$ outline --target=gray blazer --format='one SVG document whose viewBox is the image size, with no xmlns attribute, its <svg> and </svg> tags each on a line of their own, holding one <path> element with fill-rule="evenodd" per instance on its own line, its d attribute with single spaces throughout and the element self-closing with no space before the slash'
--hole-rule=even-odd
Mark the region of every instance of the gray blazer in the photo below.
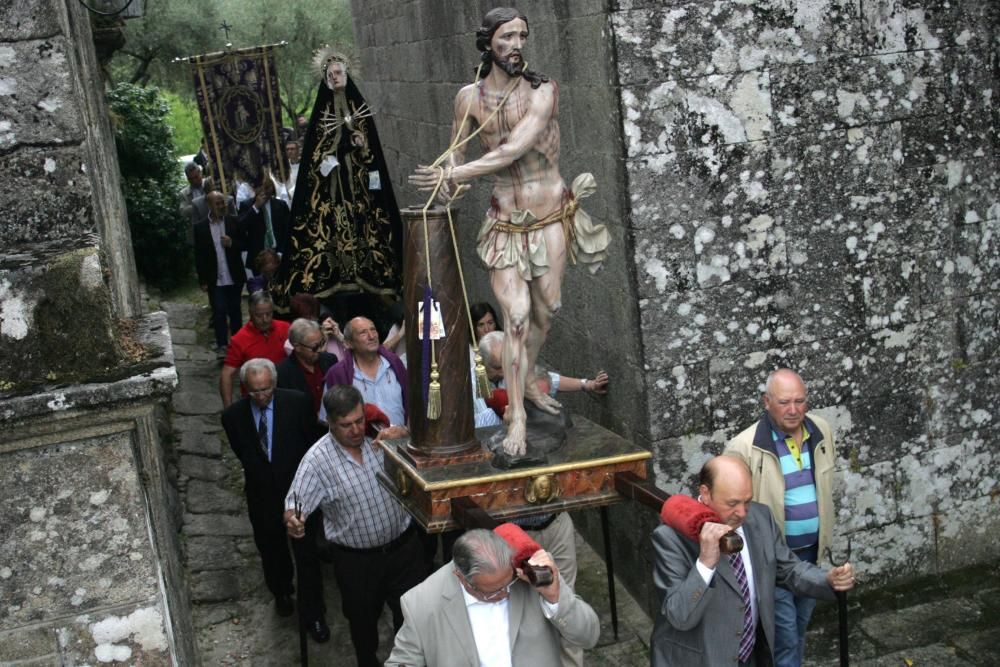
<svg viewBox="0 0 1000 667">
<path fill-rule="evenodd" d="M 385 666 L 398 665 L 444 667 L 477 667 L 480 663 L 460 583 L 454 573 L 454 564 L 449 562 L 401 598 L 404 623 L 395 638 L 395 644 Z M 564 580 L 560 580 L 560 595 L 557 614 L 550 621 L 544 617 L 538 595 L 526 582 L 518 581 L 511 590 L 509 602 L 509 644 L 511 648 L 512 664 L 518 667 L 558 667 L 560 663 L 560 635 L 574 645 L 590 648 L 596 644 L 600 634 L 600 625 L 597 615 L 589 605 L 574 594 Z"/>
<path fill-rule="evenodd" d="M 663 602 L 655 620 L 651 643 L 652 667 L 680 665 L 722 666 L 736 664 L 743 621 L 742 598 L 727 557 L 720 559 L 710 585 L 706 586 L 695 565 L 700 551 L 699 545 L 662 524 L 652 533 L 655 553 L 654 582 Z M 742 528 L 749 544 L 758 613 L 758 642 L 761 630 L 768 643 L 767 652 L 773 656 L 774 636 L 774 588 L 779 585 L 799 595 L 833 600 L 836 596 L 827 583 L 825 571 L 816 565 L 799 560 L 787 546 L 768 507 L 752 502 Z"/>
</svg>

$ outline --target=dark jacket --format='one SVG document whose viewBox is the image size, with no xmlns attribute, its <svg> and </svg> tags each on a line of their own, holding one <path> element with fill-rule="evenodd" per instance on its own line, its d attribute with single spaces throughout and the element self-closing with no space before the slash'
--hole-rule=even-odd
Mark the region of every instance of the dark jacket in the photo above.
<svg viewBox="0 0 1000 667">
<path fill-rule="evenodd" d="M 239 223 L 246 240 L 247 262 L 252 267 L 257 254 L 265 248 L 266 222 L 263 209 L 256 212 L 253 207 L 254 199 L 242 203 L 239 212 Z M 290 232 L 290 212 L 286 202 L 273 197 L 270 201 L 272 230 L 275 236 L 276 245 L 275 250 L 283 256 L 287 251 Z"/>
<path fill-rule="evenodd" d="M 194 246 L 196 270 L 200 284 L 215 287 L 217 278 L 217 258 L 207 216 L 206 218 L 194 225 Z M 234 283 L 238 287 L 244 285 L 246 278 L 244 266 L 241 255 L 243 248 L 243 237 L 236 218 L 232 216 L 225 216 L 225 232 L 232 240 L 232 245 L 228 248 L 224 248 L 227 264 Z"/>
<path fill-rule="evenodd" d="M 260 449 L 257 427 L 251 409 L 251 398 L 244 398 L 234 403 L 222 413 L 222 423 L 231 447 L 243 466 L 249 517 L 252 523 L 273 520 L 283 513 L 285 498 L 301 459 L 311 446 L 322 434 L 313 412 L 311 399 L 301 392 L 277 388 L 274 394 L 274 406 L 272 442 L 272 460 L 268 462 Z"/>
<path fill-rule="evenodd" d="M 305 375 L 293 352 L 277 365 L 277 387 L 299 391 L 309 395 L 309 389 L 307 385 Z M 338 362 L 336 355 L 326 352 L 320 352 L 317 363 L 324 376 L 330 368 Z"/>
</svg>

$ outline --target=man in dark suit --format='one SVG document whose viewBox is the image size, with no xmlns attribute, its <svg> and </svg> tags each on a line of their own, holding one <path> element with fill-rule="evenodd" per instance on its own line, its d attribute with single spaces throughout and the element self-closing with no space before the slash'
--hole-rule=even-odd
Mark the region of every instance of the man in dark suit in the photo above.
<svg viewBox="0 0 1000 667">
<path fill-rule="evenodd" d="M 654 530 L 654 583 L 663 598 L 651 639 L 652 665 L 658 667 L 669 665 L 772 665 L 774 640 L 774 594 L 776 584 L 797 594 L 833 600 L 835 591 L 851 589 L 855 583 L 852 565 L 846 564 L 825 572 L 814 564 L 799 560 L 786 544 L 768 507 L 751 501 L 753 493 L 750 470 L 741 458 L 721 455 L 707 462 L 701 470 L 699 501 L 719 515 L 723 523 L 705 522 L 697 542 L 664 525 Z M 742 552 L 726 555 L 720 553 L 719 538 L 733 530 L 745 540 Z"/>
<path fill-rule="evenodd" d="M 230 444 L 243 467 L 248 511 L 267 586 L 274 596 L 277 613 L 284 617 L 294 612 L 292 600 L 294 570 L 283 520 L 284 500 L 300 461 L 320 432 L 309 397 L 300 392 L 275 388 L 277 371 L 270 360 L 255 357 L 240 368 L 241 380 L 248 389 L 248 396 L 234 403 L 222 413 L 222 422 Z M 321 576 L 315 538 L 320 527 L 318 519 L 305 527 L 309 539 L 295 540 L 293 549 L 300 582 L 299 598 L 301 618 L 311 636 L 318 642 L 326 642 L 331 635 L 325 620 Z"/>
<path fill-rule="evenodd" d="M 277 387 L 300 391 L 310 396 L 313 402 L 314 412 L 318 417 L 325 375 L 330 367 L 337 363 L 337 356 L 321 350 L 326 346 L 326 339 L 318 323 L 305 317 L 294 320 L 289 329 L 288 341 L 292 346 L 292 353 L 277 365 Z"/>
<path fill-rule="evenodd" d="M 196 270 L 201 288 L 209 293 L 217 350 L 223 353 L 228 343 L 228 336 L 237 332 L 242 325 L 240 296 L 246 277 L 241 255 L 243 235 L 235 218 L 226 214 L 226 199 L 220 192 L 211 192 L 205 197 L 209 207 L 209 215 L 194 226 L 194 243 Z M 226 260 L 220 263 L 219 258 Z"/>
<path fill-rule="evenodd" d="M 239 221 L 246 238 L 247 263 L 252 264 L 260 251 L 266 248 L 274 249 L 282 257 L 287 250 L 290 226 L 290 212 L 287 204 L 275 196 L 275 185 L 269 173 L 265 172 L 259 183 L 255 184 L 255 195 L 253 199 L 243 203 L 239 210 Z"/>
</svg>

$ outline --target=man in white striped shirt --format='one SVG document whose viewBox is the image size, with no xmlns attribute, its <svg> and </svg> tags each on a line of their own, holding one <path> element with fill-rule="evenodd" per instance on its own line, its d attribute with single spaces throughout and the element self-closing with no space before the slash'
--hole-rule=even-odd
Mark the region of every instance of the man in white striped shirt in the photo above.
<svg viewBox="0 0 1000 667">
<path fill-rule="evenodd" d="M 314 444 L 302 459 L 285 501 L 285 523 L 292 538 L 303 538 L 306 518 L 318 508 L 323 512 L 325 538 L 329 541 L 335 576 L 342 595 L 344 614 L 348 621 L 359 667 L 379 665 L 376 655 L 378 644 L 378 620 L 386 603 L 390 606 L 396 632 L 403 623 L 400 596 L 421 581 L 426 571 L 421 545 L 409 516 L 397 502 L 377 481 L 377 474 L 383 470 L 383 452 L 365 436 L 364 401 L 359 391 L 351 385 L 337 385 L 329 389 L 323 397 L 330 432 Z"/>
</svg>

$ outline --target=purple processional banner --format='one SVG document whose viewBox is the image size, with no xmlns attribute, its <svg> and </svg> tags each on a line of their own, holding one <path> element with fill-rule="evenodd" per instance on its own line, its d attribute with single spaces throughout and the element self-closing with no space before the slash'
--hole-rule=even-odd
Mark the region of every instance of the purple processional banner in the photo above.
<svg viewBox="0 0 1000 667">
<path fill-rule="evenodd" d="M 216 181 L 226 195 L 234 193 L 236 179 L 254 184 L 267 169 L 283 182 L 287 180 L 280 142 L 281 114 L 279 83 L 274 54 L 280 43 L 189 57 L 203 130 Z"/>
</svg>

